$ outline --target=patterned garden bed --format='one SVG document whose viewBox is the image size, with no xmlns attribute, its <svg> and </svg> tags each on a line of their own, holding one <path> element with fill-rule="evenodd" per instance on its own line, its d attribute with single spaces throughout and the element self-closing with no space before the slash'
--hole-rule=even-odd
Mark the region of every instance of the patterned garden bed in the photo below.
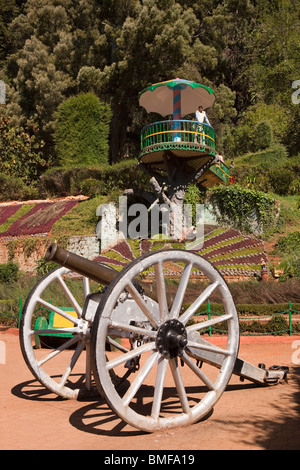
<svg viewBox="0 0 300 470">
<path fill-rule="evenodd" d="M 0 238 L 42 235 L 48 235 L 54 223 L 61 217 L 73 208 L 79 202 L 76 200 L 63 200 L 61 201 L 52 201 L 11 205 L 4 205 L 0 206 Z"/>
<path fill-rule="evenodd" d="M 268 266 L 268 259 L 266 253 L 264 244 L 261 240 L 246 236 L 236 230 L 223 227 L 217 227 L 205 235 L 203 243 L 191 250 L 198 253 L 219 269 L 224 276 L 252 277 L 256 274 L 260 273 L 262 258 Z M 139 256 L 159 249 L 170 248 L 174 248 L 186 249 L 186 243 L 169 240 L 158 240 L 147 239 L 139 241 L 133 240 L 122 241 L 111 249 L 106 251 L 96 260 L 104 262 L 119 270 L 123 268 L 127 263 Z M 169 270 L 171 275 L 175 276 L 180 273 L 182 267 L 173 263 Z M 201 276 L 200 272 L 195 271 L 193 275 Z M 137 244 L 139 249 L 137 254 Z"/>
</svg>

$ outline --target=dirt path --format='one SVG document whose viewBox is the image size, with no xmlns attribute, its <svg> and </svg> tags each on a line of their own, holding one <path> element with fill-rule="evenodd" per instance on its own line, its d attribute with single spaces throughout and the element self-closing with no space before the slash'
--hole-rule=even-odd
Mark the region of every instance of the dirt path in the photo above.
<svg viewBox="0 0 300 470">
<path fill-rule="evenodd" d="M 1 409 L 0 434 L 0 449 L 16 450 L 21 449 L 79 449 L 105 450 L 109 456 L 113 450 L 173 450 L 208 450 L 300 449 L 300 366 L 292 362 L 300 362 L 300 337 L 272 337 L 252 338 L 242 337 L 239 356 L 256 365 L 263 361 L 267 366 L 278 364 L 290 367 L 289 382 L 265 388 L 255 386 L 249 382 L 241 382 L 233 375 L 227 389 L 208 418 L 189 427 L 148 434 L 139 431 L 122 422 L 108 407 L 103 401 L 73 401 L 63 400 L 47 392 L 33 377 L 25 364 L 20 351 L 18 337 L 14 330 L 0 333 L 0 345 L 2 349 L 2 359 L 0 363 L 0 405 Z"/>
</svg>

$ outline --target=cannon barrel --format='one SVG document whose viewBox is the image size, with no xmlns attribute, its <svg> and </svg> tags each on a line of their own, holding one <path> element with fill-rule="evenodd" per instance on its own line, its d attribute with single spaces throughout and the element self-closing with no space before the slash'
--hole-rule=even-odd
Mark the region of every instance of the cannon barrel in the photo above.
<svg viewBox="0 0 300 470">
<path fill-rule="evenodd" d="M 107 286 L 111 283 L 118 273 L 118 272 L 111 268 L 95 261 L 88 260 L 88 259 L 57 246 L 57 244 L 53 242 L 46 251 L 45 258 L 46 262 L 52 261 L 75 272 L 99 283 Z M 143 289 L 145 295 L 157 301 L 158 299 L 156 289 L 150 285 L 139 281 L 139 283 Z M 173 302 L 173 296 L 169 293 L 167 293 L 167 302 L 169 306 Z"/>
<path fill-rule="evenodd" d="M 109 285 L 115 277 L 117 273 L 116 271 L 102 264 L 87 259 L 83 257 L 62 248 L 53 243 L 49 247 L 46 252 L 45 257 L 46 262 L 52 261 L 62 266 L 70 269 L 88 278 L 97 282 L 105 285 Z"/>
</svg>

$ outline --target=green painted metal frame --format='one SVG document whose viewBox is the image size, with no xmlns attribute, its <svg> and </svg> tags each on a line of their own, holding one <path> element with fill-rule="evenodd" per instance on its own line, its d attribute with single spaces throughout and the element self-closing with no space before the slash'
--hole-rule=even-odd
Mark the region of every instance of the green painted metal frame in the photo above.
<svg viewBox="0 0 300 470">
<path fill-rule="evenodd" d="M 214 156 L 216 155 L 215 142 L 215 133 L 213 127 L 206 124 L 195 121 L 180 120 L 180 121 L 169 120 L 156 122 L 146 125 L 141 132 L 141 151 L 139 157 L 140 161 L 146 155 L 156 152 L 171 150 L 182 150 L 199 152 Z M 227 184 L 230 182 L 230 175 L 228 167 L 221 161 L 217 165 L 213 165 L 209 170 Z M 175 134 L 177 137 L 180 133 L 180 140 L 175 140 Z"/>
<path fill-rule="evenodd" d="M 39 316 L 36 321 L 34 329 L 37 331 L 40 329 L 49 329 L 54 330 L 57 328 L 53 326 L 54 324 L 54 319 L 55 315 L 57 315 L 53 310 L 49 311 L 48 309 L 44 309 L 48 312 L 48 318 L 43 316 Z M 70 333 L 66 332 L 68 333 L 51 333 L 47 334 L 45 333 L 37 336 L 45 336 L 66 337 L 72 337 L 74 333 Z M 66 311 L 73 311 L 73 309 L 69 307 L 60 307 L 61 310 Z"/>
<path fill-rule="evenodd" d="M 195 121 L 179 120 L 180 121 L 169 120 L 167 121 L 162 121 L 149 124 L 144 127 L 141 132 L 141 155 L 144 154 L 147 148 L 151 147 L 154 152 L 156 148 L 160 150 L 174 148 L 192 150 L 197 150 L 201 147 L 215 155 L 215 133 L 213 127 L 206 124 Z M 180 134 L 180 140 L 175 138 Z"/>
<path fill-rule="evenodd" d="M 212 172 L 226 183 L 229 183 L 230 181 L 230 175 L 228 167 L 223 163 L 221 161 L 216 165 L 214 165 L 210 167 L 210 171 Z"/>
</svg>

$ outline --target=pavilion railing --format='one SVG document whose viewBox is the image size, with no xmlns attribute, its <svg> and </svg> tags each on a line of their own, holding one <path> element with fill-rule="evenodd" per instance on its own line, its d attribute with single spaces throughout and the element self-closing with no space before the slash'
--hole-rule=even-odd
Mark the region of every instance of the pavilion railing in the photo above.
<svg viewBox="0 0 300 470">
<path fill-rule="evenodd" d="M 176 120 L 169 120 L 149 124 L 144 127 L 141 132 L 141 151 L 150 146 L 174 143 L 188 144 L 194 144 L 211 148 L 211 149 L 215 149 L 215 133 L 213 127 L 204 123 L 202 124 L 196 121 Z"/>
</svg>

